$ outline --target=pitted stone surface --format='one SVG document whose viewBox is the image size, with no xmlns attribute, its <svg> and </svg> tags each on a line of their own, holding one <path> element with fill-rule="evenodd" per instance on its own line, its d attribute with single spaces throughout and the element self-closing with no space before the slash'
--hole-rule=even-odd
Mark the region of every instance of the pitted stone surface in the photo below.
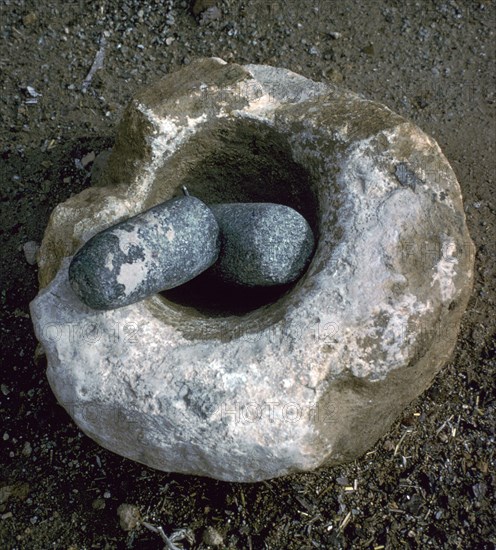
<svg viewBox="0 0 496 550">
<path fill-rule="evenodd" d="M 221 236 L 221 251 L 218 260 L 213 268 L 214 274 L 227 282 L 250 287 L 280 285 L 296 281 L 301 276 L 308 264 L 314 247 L 314 240 L 311 228 L 303 217 L 293 209 L 283 205 L 267 203 L 234 203 L 228 204 L 209 205 L 219 225 Z"/>
<path fill-rule="evenodd" d="M 239 66 L 216 59 L 197 60 L 137 95 L 124 114 L 110 160 L 99 184 L 60 204 L 53 213 L 39 253 L 40 293 L 30 306 L 35 331 L 47 353 L 47 375 L 55 395 L 85 433 L 110 450 L 158 469 L 203 475 L 234 481 L 255 481 L 355 459 L 371 447 L 411 401 L 427 388 L 450 356 L 472 287 L 474 248 L 467 231 L 460 189 L 454 173 L 436 142 L 411 123 L 381 105 L 334 86 L 313 82 L 287 70 L 260 65 Z M 80 246 L 99 231 L 176 195 L 183 185 L 207 204 L 233 202 L 269 202 L 286 204 L 304 215 L 316 236 L 316 248 L 309 267 L 295 286 L 276 302 L 241 316 L 207 315 L 157 296 L 111 311 L 98 312 L 84 307 L 72 292 L 67 277 L 70 260 Z"/>
<path fill-rule="evenodd" d="M 75 255 L 69 268 L 69 279 L 73 290 L 83 303 L 96 310 L 107 310 L 131 304 L 155 293 L 178 286 L 192 279 L 210 267 L 217 259 L 220 248 L 219 227 L 210 209 L 198 199 L 187 196 L 172 199 L 134 217 L 109 228 L 92 237 Z"/>
</svg>

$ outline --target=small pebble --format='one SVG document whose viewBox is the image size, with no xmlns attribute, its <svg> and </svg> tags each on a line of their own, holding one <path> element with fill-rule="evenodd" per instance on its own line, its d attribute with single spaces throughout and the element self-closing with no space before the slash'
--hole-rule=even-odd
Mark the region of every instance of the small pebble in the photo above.
<svg viewBox="0 0 496 550">
<path fill-rule="evenodd" d="M 52 182 L 49 180 L 43 180 L 41 183 L 41 189 L 42 193 L 47 194 L 49 193 L 52 187 Z"/>
<path fill-rule="evenodd" d="M 75 255 L 69 267 L 69 281 L 76 295 L 88 306 L 97 310 L 108 310 L 128 305 L 161 291 L 178 286 L 194 278 L 213 264 L 217 259 L 220 248 L 219 228 L 214 216 L 209 208 L 200 200 L 190 196 L 175 198 L 105 230 L 92 237 Z"/>
<path fill-rule="evenodd" d="M 91 163 L 95 161 L 96 156 L 94 151 L 92 151 L 90 152 L 81 158 L 81 163 L 83 167 L 85 167 Z"/>
<path fill-rule="evenodd" d="M 32 448 L 30 442 L 25 442 L 23 446 L 23 448 L 21 452 L 23 456 L 28 457 L 32 454 Z"/>
<path fill-rule="evenodd" d="M 37 253 L 40 247 L 38 243 L 34 241 L 28 241 L 23 245 L 23 249 L 26 261 L 30 265 L 35 265 L 37 262 Z"/>
<path fill-rule="evenodd" d="M 96 498 L 98 499 L 93 500 L 92 504 L 92 508 L 95 510 L 103 510 L 106 506 L 105 500 L 101 498 Z"/>
<path fill-rule="evenodd" d="M 227 282 L 250 287 L 280 285 L 296 281 L 303 273 L 308 264 L 314 248 L 314 239 L 312 231 L 306 220 L 296 210 L 283 205 L 268 203 L 234 203 L 212 205 L 211 208 L 221 229 L 221 254 L 211 273 Z"/>
<path fill-rule="evenodd" d="M 33 25 L 37 21 L 37 17 L 36 13 L 32 12 L 31 12 L 24 16 L 22 20 L 24 25 L 27 26 Z"/>
<path fill-rule="evenodd" d="M 29 493 L 30 487 L 28 483 L 18 482 L 12 485 L 5 485 L 0 487 L 0 505 L 4 504 L 10 498 L 15 498 L 24 501 L 27 497 Z"/>
<path fill-rule="evenodd" d="M 202 25 L 209 23 L 211 21 L 213 21 L 221 19 L 222 15 L 222 13 L 220 9 L 216 6 L 211 6 L 203 12 L 202 13 L 200 17 L 199 23 Z"/>
<path fill-rule="evenodd" d="M 223 542 L 223 537 L 220 532 L 212 527 L 208 526 L 203 533 L 203 543 L 210 546 L 219 546 L 223 545 L 224 541 Z"/>
<path fill-rule="evenodd" d="M 125 531 L 130 531 L 137 527 L 140 522 L 140 512 L 137 506 L 129 504 L 122 504 L 117 508 L 117 513 L 119 520 L 120 527 Z"/>
</svg>

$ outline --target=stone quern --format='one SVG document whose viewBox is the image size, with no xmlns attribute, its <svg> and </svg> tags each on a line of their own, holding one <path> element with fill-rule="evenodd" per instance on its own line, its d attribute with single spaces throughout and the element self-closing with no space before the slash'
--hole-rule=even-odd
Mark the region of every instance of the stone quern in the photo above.
<svg viewBox="0 0 496 550">
<path fill-rule="evenodd" d="M 219 225 L 221 236 L 221 251 L 218 260 L 212 270 L 214 274 L 227 282 L 250 287 L 280 285 L 296 281 L 302 274 L 308 265 L 314 246 L 314 239 L 312 231 L 305 218 L 292 208 L 280 204 L 264 203 L 235 203 L 210 205 Z"/>
<path fill-rule="evenodd" d="M 110 158 L 96 185 L 58 205 L 52 214 L 38 256 L 40 292 L 30 306 L 35 333 L 46 351 L 48 380 L 59 401 L 86 434 L 111 451 L 161 470 L 203 475 L 225 480 L 251 482 L 354 460 L 372 447 L 413 399 L 423 392 L 450 358 L 473 284 L 474 247 L 467 229 L 460 188 L 453 170 L 436 142 L 412 123 L 382 105 L 330 84 L 315 82 L 285 69 L 263 65 L 228 64 L 218 58 L 197 60 L 137 94 L 124 113 Z M 71 290 L 66 272 L 75 252 L 98 231 L 170 199 L 184 186 L 206 204 L 265 202 L 287 205 L 302 214 L 314 231 L 316 246 L 308 268 L 291 288 L 257 308 L 237 316 L 221 310 L 207 311 L 157 293 L 130 306 L 102 312 L 85 307 Z"/>
<path fill-rule="evenodd" d="M 69 278 L 71 286 L 77 296 L 88 306 L 97 310 L 107 310 L 129 305 L 155 293 L 178 286 L 192 279 L 210 267 L 217 259 L 220 247 L 219 228 L 215 218 L 209 208 L 196 197 L 186 196 L 171 199 L 125 221 L 119 223 L 95 235 L 76 253 L 69 267 Z"/>
</svg>

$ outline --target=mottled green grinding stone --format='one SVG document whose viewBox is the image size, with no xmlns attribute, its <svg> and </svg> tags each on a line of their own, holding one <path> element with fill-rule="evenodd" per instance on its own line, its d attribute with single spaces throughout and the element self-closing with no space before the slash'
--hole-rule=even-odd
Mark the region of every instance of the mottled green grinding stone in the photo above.
<svg viewBox="0 0 496 550">
<path fill-rule="evenodd" d="M 300 277 L 308 265 L 314 248 L 314 237 L 311 229 L 305 218 L 292 208 L 283 205 L 268 203 L 233 203 L 212 205 L 211 208 L 220 227 L 222 244 L 219 258 L 212 271 L 217 276 L 228 282 L 249 287 L 260 286 L 272 286 L 294 282 Z"/>
<path fill-rule="evenodd" d="M 108 310 L 131 304 L 158 292 L 178 286 L 192 279 L 211 266 L 217 259 L 220 248 L 219 228 L 214 216 L 209 208 L 200 200 L 190 196 L 173 199 L 105 230 L 91 238 L 75 255 L 69 267 L 69 280 L 72 288 L 81 301 L 93 309 Z"/>
</svg>

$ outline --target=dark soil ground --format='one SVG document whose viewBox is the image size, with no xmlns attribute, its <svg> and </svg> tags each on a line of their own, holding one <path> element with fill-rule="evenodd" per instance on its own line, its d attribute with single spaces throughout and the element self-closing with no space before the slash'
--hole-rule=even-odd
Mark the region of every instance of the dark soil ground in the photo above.
<svg viewBox="0 0 496 550">
<path fill-rule="evenodd" d="M 218 1 L 216 9 L 195 17 L 189 3 L 177 1 L 69 1 L 0 0 L 0 108 L 1 260 L 0 311 L 2 316 L 0 523 L 0 547 L 12 549 L 159 549 L 164 547 L 160 534 L 142 525 L 129 532 L 120 529 L 116 511 L 123 502 L 135 505 L 148 525 L 162 527 L 167 536 L 184 527 L 195 541 L 181 540 L 183 548 L 204 548 L 218 536 L 226 549 L 392 548 L 494 548 L 496 541 L 494 512 L 495 342 L 495 181 L 495 3 L 463 0 L 401 1 Z M 40 241 L 53 206 L 89 185 L 91 164 L 85 156 L 110 146 L 121 111 L 136 90 L 200 56 L 216 56 L 241 63 L 265 63 L 286 67 L 314 79 L 340 83 L 405 115 L 436 138 L 457 173 L 463 191 L 468 225 L 477 248 L 475 285 L 453 357 L 430 389 L 409 407 L 387 435 L 361 459 L 344 466 L 257 484 L 240 485 L 153 471 L 103 450 L 79 431 L 52 395 L 45 377 L 45 359 L 35 356 L 36 343 L 27 306 L 37 293 L 37 269 L 27 263 L 21 246 L 28 241 Z M 104 36 L 106 40 L 104 64 L 84 93 L 81 88 Z"/>
</svg>

